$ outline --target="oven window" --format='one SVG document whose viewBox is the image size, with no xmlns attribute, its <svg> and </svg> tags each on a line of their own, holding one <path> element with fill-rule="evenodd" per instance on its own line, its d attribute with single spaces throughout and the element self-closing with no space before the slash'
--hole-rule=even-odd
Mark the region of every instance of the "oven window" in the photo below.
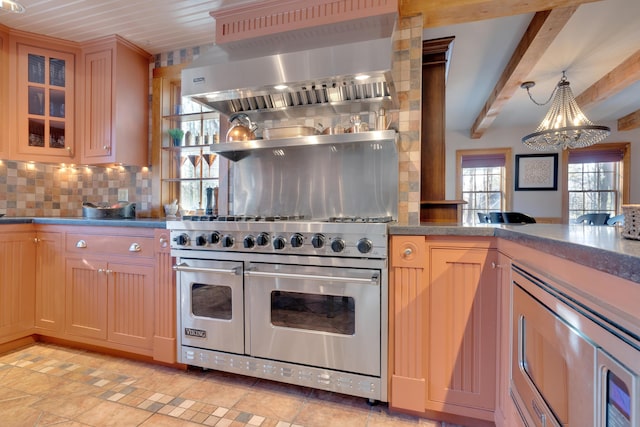
<svg viewBox="0 0 640 427">
<path fill-rule="evenodd" d="M 355 298 L 345 296 L 323 295 L 281 291 L 271 291 L 271 323 L 276 326 L 351 335 L 355 335 Z"/>
<path fill-rule="evenodd" d="M 199 283 L 193 283 L 191 287 L 192 315 L 202 317 L 229 320 L 232 318 L 232 289 L 228 286 L 201 284 Z"/>
</svg>

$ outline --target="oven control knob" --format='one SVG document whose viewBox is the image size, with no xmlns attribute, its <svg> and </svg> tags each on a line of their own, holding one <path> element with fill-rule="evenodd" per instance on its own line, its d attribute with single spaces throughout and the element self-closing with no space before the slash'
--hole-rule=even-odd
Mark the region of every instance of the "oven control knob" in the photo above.
<svg viewBox="0 0 640 427">
<path fill-rule="evenodd" d="M 244 238 L 243 243 L 244 248 L 248 248 L 246 249 L 252 248 L 255 246 L 256 242 L 255 236 L 249 235 Z"/>
<path fill-rule="evenodd" d="M 205 235 L 199 235 L 196 239 L 196 245 L 199 246 L 205 246 L 207 243 L 207 239 Z"/>
<path fill-rule="evenodd" d="M 222 247 L 223 247 L 227 248 L 233 246 L 234 242 L 234 238 L 233 237 L 229 235 L 226 235 L 222 237 Z"/>
<path fill-rule="evenodd" d="M 324 235 L 320 234 L 316 234 L 312 237 L 311 241 L 312 245 L 315 249 L 319 249 L 323 247 L 325 243 L 325 239 Z"/>
<path fill-rule="evenodd" d="M 261 246 L 265 246 L 268 245 L 269 241 L 269 234 L 267 233 L 261 233 L 257 236 L 256 241 L 257 245 Z"/>
<path fill-rule="evenodd" d="M 358 248 L 359 252 L 365 254 L 370 252 L 373 248 L 372 242 L 368 239 L 367 238 L 363 238 L 358 241 L 357 246 L 357 250 Z"/>
<path fill-rule="evenodd" d="M 180 246 L 186 246 L 189 244 L 190 240 L 189 236 L 186 234 L 181 234 L 174 238 L 174 241 Z"/>
<path fill-rule="evenodd" d="M 303 246 L 304 240 L 303 236 L 299 233 L 295 233 L 295 234 L 291 236 L 290 242 L 292 247 L 297 248 Z"/>
<path fill-rule="evenodd" d="M 284 238 L 280 236 L 277 236 L 273 241 L 273 245 L 274 249 L 279 250 L 285 249 L 284 248 L 286 243 Z"/>
<path fill-rule="evenodd" d="M 209 237 L 209 242 L 212 244 L 217 244 L 220 242 L 221 238 L 220 233 L 216 232 L 213 232 Z"/>
<path fill-rule="evenodd" d="M 335 238 L 331 243 L 331 248 L 333 252 L 342 252 L 345 248 L 345 244 L 344 240 L 340 238 Z"/>
</svg>

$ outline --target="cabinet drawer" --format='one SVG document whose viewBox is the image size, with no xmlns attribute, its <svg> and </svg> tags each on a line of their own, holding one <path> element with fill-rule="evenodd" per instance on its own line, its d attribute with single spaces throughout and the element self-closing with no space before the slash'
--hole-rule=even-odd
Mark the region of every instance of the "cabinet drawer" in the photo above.
<svg viewBox="0 0 640 427">
<path fill-rule="evenodd" d="M 150 258 L 154 256 L 154 241 L 153 237 L 131 236 L 96 235 L 81 233 L 67 233 L 66 240 L 65 249 L 67 253 L 80 253 L 117 255 L 131 257 L 148 257 Z"/>
</svg>

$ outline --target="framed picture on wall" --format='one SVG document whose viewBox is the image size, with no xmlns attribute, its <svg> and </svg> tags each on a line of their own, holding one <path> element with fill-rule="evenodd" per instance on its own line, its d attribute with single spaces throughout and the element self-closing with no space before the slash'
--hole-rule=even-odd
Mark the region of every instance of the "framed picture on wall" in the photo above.
<svg viewBox="0 0 640 427">
<path fill-rule="evenodd" d="M 558 163 L 558 153 L 550 154 L 537 154 L 515 155 L 515 191 L 557 191 Z"/>
</svg>

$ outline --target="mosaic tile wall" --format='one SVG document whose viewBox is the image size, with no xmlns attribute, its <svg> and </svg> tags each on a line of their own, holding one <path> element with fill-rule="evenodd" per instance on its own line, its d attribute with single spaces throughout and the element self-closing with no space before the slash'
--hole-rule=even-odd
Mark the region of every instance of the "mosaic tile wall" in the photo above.
<svg viewBox="0 0 640 427">
<path fill-rule="evenodd" d="M 420 141 L 422 90 L 421 84 L 422 80 L 422 28 L 423 22 L 422 15 L 400 19 L 398 28 L 394 36 L 394 49 L 393 72 L 400 104 L 399 113 L 399 143 L 398 147 L 399 161 L 399 191 L 398 222 L 402 224 L 418 225 L 420 221 L 420 155 L 421 145 Z"/>
<path fill-rule="evenodd" d="M 152 199 L 149 168 L 135 167 L 94 167 L 62 168 L 56 165 L 0 160 L 0 212 L 10 216 L 71 217 L 82 216 L 82 202 L 104 203 L 112 204 L 118 201 L 118 189 L 128 189 L 129 201 L 136 203 L 137 216 L 142 217 L 149 216 Z"/>
</svg>

